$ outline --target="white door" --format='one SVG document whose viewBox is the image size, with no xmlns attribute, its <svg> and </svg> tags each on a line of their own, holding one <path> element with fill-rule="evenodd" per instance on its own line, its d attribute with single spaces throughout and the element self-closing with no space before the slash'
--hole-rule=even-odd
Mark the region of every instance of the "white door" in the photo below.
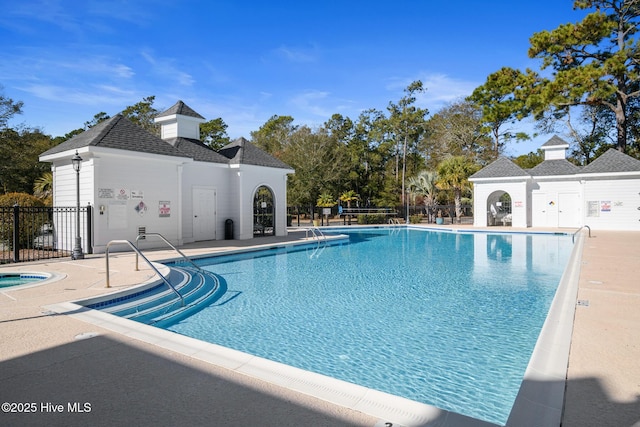
<svg viewBox="0 0 640 427">
<path fill-rule="evenodd" d="M 192 192 L 193 198 L 193 232 L 195 241 L 216 240 L 216 193 L 215 189 L 205 188 L 194 188 Z"/>
<path fill-rule="evenodd" d="M 546 193 L 532 193 L 532 227 L 543 227 L 550 226 L 548 218 L 548 197 Z"/>
<path fill-rule="evenodd" d="M 560 193 L 558 196 L 558 227 L 579 227 L 579 195 L 576 193 Z"/>
</svg>

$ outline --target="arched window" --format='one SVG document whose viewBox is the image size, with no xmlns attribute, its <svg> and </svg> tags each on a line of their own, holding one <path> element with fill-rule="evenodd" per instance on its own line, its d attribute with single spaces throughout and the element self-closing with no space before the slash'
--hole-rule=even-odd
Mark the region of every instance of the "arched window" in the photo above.
<svg viewBox="0 0 640 427">
<path fill-rule="evenodd" d="M 487 226 L 512 226 L 512 213 L 511 196 L 507 192 L 500 190 L 492 192 L 487 199 Z"/>
<path fill-rule="evenodd" d="M 253 233 L 254 237 L 269 236 L 275 235 L 275 221 L 274 214 L 275 214 L 273 193 L 269 187 L 261 186 L 256 191 L 254 195 L 253 212 L 254 210 L 254 220 Z"/>
</svg>

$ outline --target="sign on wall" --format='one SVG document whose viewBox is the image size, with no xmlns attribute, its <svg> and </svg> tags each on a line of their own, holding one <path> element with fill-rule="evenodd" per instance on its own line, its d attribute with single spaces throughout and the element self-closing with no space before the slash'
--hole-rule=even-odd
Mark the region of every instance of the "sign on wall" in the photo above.
<svg viewBox="0 0 640 427">
<path fill-rule="evenodd" d="M 114 197 L 114 190 L 110 188 L 99 188 L 98 191 L 98 198 L 103 199 L 113 199 Z"/>
<path fill-rule="evenodd" d="M 169 201 L 159 201 L 159 207 L 158 205 L 159 211 L 159 217 L 170 217 L 171 209 L 171 202 Z"/>
<path fill-rule="evenodd" d="M 116 198 L 118 200 L 128 200 L 130 197 L 130 193 L 128 189 L 127 189 L 122 188 L 117 191 Z"/>
<path fill-rule="evenodd" d="M 600 202 L 598 201 L 587 201 L 587 217 L 599 217 L 600 207 Z"/>
</svg>

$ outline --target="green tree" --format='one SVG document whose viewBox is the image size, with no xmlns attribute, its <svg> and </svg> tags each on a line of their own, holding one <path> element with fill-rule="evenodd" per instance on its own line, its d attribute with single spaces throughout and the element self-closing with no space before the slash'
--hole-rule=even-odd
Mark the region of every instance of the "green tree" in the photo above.
<svg viewBox="0 0 640 427">
<path fill-rule="evenodd" d="M 544 153 L 542 149 L 538 149 L 535 153 L 531 152 L 527 154 L 516 157 L 513 161 L 515 164 L 524 169 L 530 169 L 534 167 L 543 161 L 544 161 Z"/>
<path fill-rule="evenodd" d="M 95 114 L 92 120 L 84 122 L 84 130 L 85 130 L 89 129 L 98 124 L 109 119 L 110 119 L 110 117 L 107 113 L 103 112 L 98 112 L 100 113 Z"/>
<path fill-rule="evenodd" d="M 292 116 L 282 116 L 274 115 L 257 131 L 251 132 L 252 143 L 258 147 L 280 159 L 292 135 L 298 128 L 292 124 L 294 120 Z"/>
<path fill-rule="evenodd" d="M 317 132 L 313 132 L 308 126 L 302 126 L 292 133 L 288 144 L 282 154 L 282 160 L 294 168 L 296 172 L 288 178 L 288 202 L 293 205 L 313 207 L 317 199 L 321 193 L 337 193 L 341 177 L 346 175 L 348 164 L 344 146 L 339 144 L 322 128 Z"/>
<path fill-rule="evenodd" d="M 215 150 L 217 150 L 230 143 L 230 140 L 226 132 L 227 125 L 222 118 L 217 118 L 201 124 L 200 125 L 200 140 L 206 145 Z"/>
<path fill-rule="evenodd" d="M 564 24 L 553 30 L 535 33 L 530 40 L 529 57 L 542 59 L 542 69 L 553 68 L 552 78 L 540 78 L 528 101 L 538 116 L 545 110 L 550 109 L 559 114 L 566 114 L 571 107 L 581 105 L 598 105 L 606 107 L 614 113 L 616 120 L 616 148 L 624 152 L 627 146 L 629 102 L 640 96 L 638 85 L 640 81 L 640 50 L 635 36 L 638 29 L 640 6 L 637 0 L 575 0 L 573 8 L 585 10 L 595 8 L 594 12 L 587 14 L 581 22 Z"/>
<path fill-rule="evenodd" d="M 387 109 L 390 114 L 388 119 L 390 128 L 393 132 L 396 145 L 396 167 L 395 171 L 396 181 L 400 178 L 401 182 L 401 201 L 404 206 L 405 199 L 405 179 L 407 175 L 407 168 L 408 152 L 416 150 L 417 144 L 425 130 L 426 115 L 428 115 L 428 110 L 419 108 L 414 105 L 416 101 L 416 95 L 425 92 L 422 82 L 418 80 L 413 82 L 404 90 L 405 96 L 401 98 L 397 104 L 390 103 Z M 400 158 L 400 153 L 402 153 L 402 164 L 401 179 L 399 170 Z"/>
<path fill-rule="evenodd" d="M 39 155 L 51 147 L 51 137 L 44 134 L 38 129 L 24 128 L 18 130 L 7 128 L 0 131 L 0 186 L 3 192 L 12 192 L 31 193 L 37 178 L 50 169 L 49 164 L 39 162 Z"/>
<path fill-rule="evenodd" d="M 529 70 L 524 74 L 518 70 L 507 67 L 503 67 L 498 71 L 489 75 L 485 83 L 476 89 L 468 99 L 482 109 L 482 120 L 493 136 L 493 148 L 496 158 L 511 139 L 516 141 L 529 139 L 528 134 L 521 132 L 514 132 L 509 128 L 504 127 L 509 124 L 513 124 L 517 121 L 521 120 L 530 113 L 526 103 L 526 91 L 536 82 L 536 75 Z"/>
<path fill-rule="evenodd" d="M 467 180 L 472 174 L 479 170 L 479 165 L 478 165 L 464 156 L 452 156 L 442 161 L 438 167 L 437 173 L 438 177 L 438 184 L 440 188 L 453 191 L 455 210 L 457 221 L 460 222 L 462 214 L 462 198 L 463 194 L 471 189 L 471 183 Z"/>
<path fill-rule="evenodd" d="M 392 155 L 393 142 L 386 138 L 387 121 L 382 111 L 371 109 L 361 113 L 354 127 L 353 136 L 349 141 L 346 148 L 349 164 L 348 179 L 344 187 L 352 189 L 361 196 L 361 200 L 367 205 L 373 200 L 379 199 L 387 175 L 385 170 L 386 164 Z"/>
<path fill-rule="evenodd" d="M 155 96 L 148 96 L 141 101 L 131 106 L 126 107 L 122 112 L 123 115 L 134 123 L 146 130 L 154 134 L 159 135 L 159 127 L 154 123 L 154 118 L 158 115 L 159 111 L 152 106 L 155 100 Z"/>
<path fill-rule="evenodd" d="M 486 164 L 495 159 L 495 154 L 492 149 L 492 141 L 483 124 L 481 109 L 474 103 L 468 100 L 462 100 L 448 105 L 441 109 L 427 121 L 428 137 L 423 144 L 428 167 L 435 168 L 437 164 L 448 156 L 464 155 L 474 159 L 479 163 Z"/>
<path fill-rule="evenodd" d="M 0 130 L 1 130 L 7 127 L 8 120 L 12 118 L 14 115 L 22 113 L 23 101 L 14 101 L 13 99 L 5 97 L 3 93 L 2 94 L 3 88 L 0 84 Z"/>
</svg>

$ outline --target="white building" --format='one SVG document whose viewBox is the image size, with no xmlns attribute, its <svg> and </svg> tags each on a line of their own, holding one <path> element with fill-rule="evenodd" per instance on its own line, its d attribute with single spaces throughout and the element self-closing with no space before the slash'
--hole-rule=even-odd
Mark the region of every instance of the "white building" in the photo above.
<svg viewBox="0 0 640 427">
<path fill-rule="evenodd" d="M 159 233 L 176 246 L 197 241 L 228 239 L 232 221 L 233 239 L 246 239 L 265 234 L 283 236 L 287 234 L 286 199 L 287 175 L 294 172 L 292 168 L 241 138 L 216 151 L 199 141 L 199 125 L 206 120 L 179 100 L 174 106 L 159 115 L 155 120 L 161 127 L 161 138 L 149 133 L 119 114 L 41 154 L 40 161 L 52 163 L 54 206 L 76 206 L 76 175 L 71 160 L 77 152 L 82 159 L 79 177 L 81 206 L 93 206 L 91 230 L 92 242 L 88 242 L 83 228 L 83 245 L 86 252 L 90 245 L 96 253 L 103 252 L 110 240 L 128 240 L 134 242 L 140 233 Z M 66 240 L 62 235 L 76 233 L 63 224 L 56 224 L 59 245 Z M 140 242 L 141 247 L 158 247 L 162 241 L 150 238 Z"/>
<path fill-rule="evenodd" d="M 576 166 L 566 160 L 566 151 L 570 145 L 555 135 L 541 147 L 545 153 L 545 160 L 532 169 L 524 170 L 508 159 L 501 157 L 469 178 L 474 185 L 474 226 L 508 225 L 525 228 L 529 227 L 576 228 L 587 225 L 592 229 L 611 230 L 640 230 L 640 161 L 613 149 L 609 150 L 585 167 Z"/>
</svg>

